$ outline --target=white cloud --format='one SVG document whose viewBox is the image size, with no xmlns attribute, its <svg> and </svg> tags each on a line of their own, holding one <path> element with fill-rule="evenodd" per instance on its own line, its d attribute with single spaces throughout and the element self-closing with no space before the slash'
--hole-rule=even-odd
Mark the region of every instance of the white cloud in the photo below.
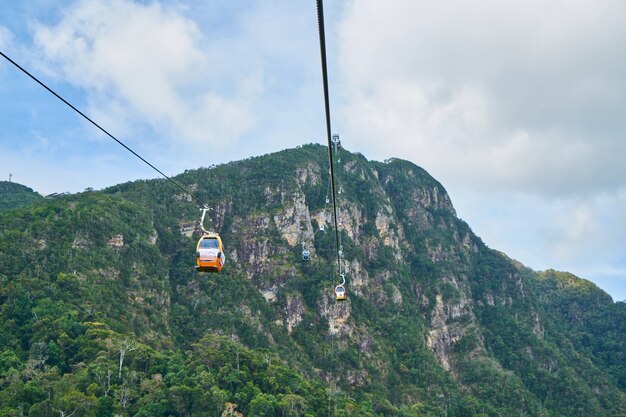
<svg viewBox="0 0 626 417">
<path fill-rule="evenodd" d="M 569 271 L 577 275 L 594 281 L 618 299 L 626 299 L 626 259 L 624 253 L 626 230 L 626 218 L 623 214 L 626 209 L 626 186 L 616 191 L 581 197 L 559 197 L 529 194 L 512 190 L 489 193 L 480 192 L 468 187 L 456 187 L 449 190 L 459 214 L 485 242 L 489 246 L 502 251 L 533 269 L 542 270 L 551 268 Z"/>
<path fill-rule="evenodd" d="M 0 25 L 0 49 L 4 52 L 8 46 L 12 43 L 13 37 L 12 33 L 10 30 L 5 27 Z"/>
<path fill-rule="evenodd" d="M 105 125 L 125 133 L 143 123 L 167 137 L 194 143 L 215 144 L 224 138 L 238 137 L 255 125 L 254 115 L 250 107 L 260 88 L 260 81 L 251 74 L 229 74 L 226 81 L 236 83 L 227 95 L 219 85 L 226 80 L 214 69 L 221 64 L 204 52 L 210 40 L 203 36 L 195 22 L 183 16 L 182 9 L 163 6 L 158 3 L 141 4 L 127 0 L 97 1 L 80 1 L 64 12 L 61 20 L 56 26 L 34 25 L 34 38 L 48 69 L 69 83 L 87 91 L 91 115 Z"/>
<path fill-rule="evenodd" d="M 368 154 L 389 156 L 404 155 L 427 168 L 447 184 L 474 183 L 485 187 L 514 188 L 543 193 L 575 193 L 600 187 L 613 188 L 625 183 L 626 169 L 622 156 L 626 151 L 626 121 L 621 114 L 626 104 L 626 65 L 622 51 L 626 38 L 626 4 L 617 0 L 557 2 L 524 1 L 500 2 L 494 0 L 438 2 L 400 0 L 385 2 L 363 0 L 348 3 L 340 32 L 340 57 L 345 104 L 342 108 L 345 134 L 359 139 Z"/>
<path fill-rule="evenodd" d="M 489 246 L 501 250 L 535 269 L 553 268 L 567 270 L 600 283 L 620 300 L 626 297 L 624 251 L 626 247 L 626 163 L 626 117 L 626 61 L 622 50 L 626 40 L 626 3 L 619 0 L 538 1 L 456 0 L 441 2 L 394 0 L 386 2 L 362 0 L 347 2 L 340 27 L 339 54 L 343 100 L 341 108 L 343 134 L 348 142 L 353 137 L 368 156 L 379 160 L 397 155 L 421 165 L 448 188 L 459 214 Z"/>
</svg>

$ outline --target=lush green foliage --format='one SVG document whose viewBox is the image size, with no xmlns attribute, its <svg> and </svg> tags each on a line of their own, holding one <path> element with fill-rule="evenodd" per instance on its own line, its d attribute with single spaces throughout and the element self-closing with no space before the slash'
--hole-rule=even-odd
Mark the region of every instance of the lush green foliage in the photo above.
<svg viewBox="0 0 626 417">
<path fill-rule="evenodd" d="M 24 207 L 35 203 L 43 198 L 42 196 L 32 190 L 32 189 L 16 183 L 4 181 L 0 181 L 0 211 Z"/>
<path fill-rule="evenodd" d="M 626 416 L 626 308 L 585 280 L 554 271 L 538 274 L 486 247 L 456 215 L 444 188 L 421 168 L 405 161 L 368 162 L 362 155 L 342 151 L 335 157 L 340 220 L 344 225 L 341 235 L 350 301 L 337 305 L 331 292 L 338 279 L 333 229 L 313 233 L 331 213 L 325 201 L 329 190 L 327 148 L 310 145 L 216 167 L 187 171 L 175 178 L 214 208 L 206 225 L 219 231 L 226 245 L 227 265 L 221 274 L 199 274 L 193 268 L 199 209 L 192 200 L 161 180 L 129 182 L 98 192 L 86 192 L 0 212 L 0 416 L 220 416 L 224 415 L 277 416 L 340 416 Z M 310 262 L 299 260 L 303 242 L 313 252 Z"/>
</svg>

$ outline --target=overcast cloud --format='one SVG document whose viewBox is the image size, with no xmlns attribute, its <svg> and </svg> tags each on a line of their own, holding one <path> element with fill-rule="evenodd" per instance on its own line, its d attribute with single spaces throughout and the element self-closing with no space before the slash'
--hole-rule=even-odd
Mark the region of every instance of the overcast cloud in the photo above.
<svg viewBox="0 0 626 417">
<path fill-rule="evenodd" d="M 569 267 L 589 278 L 602 276 L 603 284 L 626 286 L 623 273 L 625 264 L 626 226 L 624 219 L 626 180 L 626 118 L 622 115 L 626 104 L 626 3 L 612 0 L 542 2 L 537 0 L 500 2 L 494 0 L 433 2 L 402 0 L 383 2 L 365 0 L 348 3 L 340 28 L 340 64 L 342 79 L 344 133 L 349 137 L 358 137 L 367 154 L 383 158 L 401 155 L 426 168 L 449 189 L 460 213 L 490 246 L 500 249 L 537 269 Z"/>
<path fill-rule="evenodd" d="M 341 26 L 341 67 L 347 104 L 344 114 L 349 132 L 371 139 L 384 135 L 393 137 L 395 146 L 449 181 L 467 181 L 487 187 L 522 188 L 533 192 L 572 193 L 622 185 L 626 174 L 622 156 L 626 150 L 626 118 L 620 116 L 626 104 L 626 58 L 622 48 L 626 37 L 626 2 L 608 0 L 542 2 L 537 0 L 504 2 L 485 0 L 479 2 L 456 0 L 446 2 L 400 1 L 382 2 L 365 0 L 351 2 Z M 369 140 L 369 147 L 388 153 L 379 145 L 381 141 Z"/>
</svg>

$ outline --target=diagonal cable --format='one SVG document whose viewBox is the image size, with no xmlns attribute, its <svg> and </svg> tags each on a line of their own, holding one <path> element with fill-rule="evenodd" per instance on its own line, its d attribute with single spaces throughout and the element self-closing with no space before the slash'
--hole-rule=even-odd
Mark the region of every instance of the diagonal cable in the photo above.
<svg viewBox="0 0 626 417">
<path fill-rule="evenodd" d="M 85 114 L 58 94 L 37 78 L 1 51 L 0 50 L 0 55 L 11 63 L 25 74 L 36 82 L 57 98 L 60 100 L 93 125 L 105 134 L 127 150 L 166 179 L 172 183 L 178 188 L 190 196 L 202 207 L 207 207 L 207 204 L 194 194 L 188 189 L 172 178 L 164 173 L 141 156 L 136 152 L 114 136 Z"/>
</svg>

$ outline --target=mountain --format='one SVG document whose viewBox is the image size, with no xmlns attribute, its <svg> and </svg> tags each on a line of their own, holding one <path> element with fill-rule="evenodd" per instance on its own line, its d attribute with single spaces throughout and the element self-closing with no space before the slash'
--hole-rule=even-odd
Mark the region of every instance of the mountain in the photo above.
<svg viewBox="0 0 626 417">
<path fill-rule="evenodd" d="M 42 199 L 43 197 L 32 189 L 17 183 L 4 181 L 0 181 L 0 211 L 27 206 L 32 204 Z"/>
<path fill-rule="evenodd" d="M 0 212 L 0 416 L 322 416 L 626 416 L 626 308 L 588 281 L 560 271 L 535 272 L 485 245 L 458 216 L 443 186 L 418 166 L 404 160 L 368 161 L 362 155 L 341 150 L 336 156 L 337 199 L 348 301 L 336 302 L 332 291 L 339 282 L 332 211 L 326 202 L 329 186 L 327 148 L 315 144 L 207 168 L 188 170 L 174 178 L 213 208 L 205 225 L 219 232 L 225 244 L 226 264 L 221 274 L 196 273 L 194 266 L 201 211 L 192 198 L 163 180 L 138 181 L 39 202 L 20 209 Z M 312 253 L 309 262 L 300 258 L 303 247 Z"/>
</svg>

